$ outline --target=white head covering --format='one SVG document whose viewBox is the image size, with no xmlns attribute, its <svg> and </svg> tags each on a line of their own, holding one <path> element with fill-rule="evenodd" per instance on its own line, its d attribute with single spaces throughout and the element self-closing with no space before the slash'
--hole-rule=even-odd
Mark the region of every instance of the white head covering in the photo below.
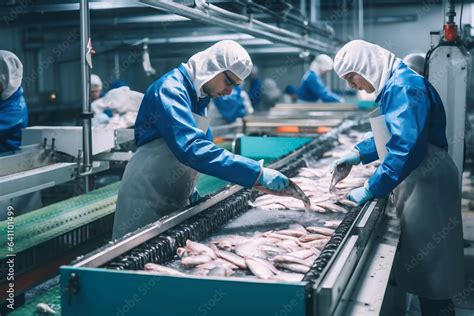
<svg viewBox="0 0 474 316">
<path fill-rule="evenodd" d="M 91 74 L 91 86 L 97 86 L 99 90 L 102 90 L 103 86 L 102 80 L 101 79 L 98 75 L 94 74 Z"/>
<path fill-rule="evenodd" d="M 263 89 L 265 94 L 268 98 L 272 100 L 277 99 L 282 95 L 281 90 L 279 89 L 277 84 L 275 80 L 271 78 L 266 78 L 263 83 Z"/>
<path fill-rule="evenodd" d="M 333 66 L 333 61 L 331 57 L 327 55 L 323 54 L 319 54 L 314 60 L 311 64 L 310 66 L 310 70 L 314 71 L 316 74 L 321 75 L 321 74 L 329 71 L 332 70 Z"/>
<path fill-rule="evenodd" d="M 379 46 L 362 40 L 353 40 L 343 46 L 335 56 L 334 69 L 337 74 L 341 78 L 350 73 L 354 72 L 365 78 L 375 89 L 375 95 L 377 96 L 383 88 L 392 70 L 400 61 L 394 54 Z"/>
<path fill-rule="evenodd" d="M 426 54 L 422 53 L 411 53 L 404 57 L 403 61 L 406 65 L 417 73 L 423 76 L 425 62 L 425 58 Z"/>
<path fill-rule="evenodd" d="M 246 50 L 241 45 L 234 41 L 230 40 L 223 40 L 213 45 L 207 49 L 194 55 L 183 65 L 192 81 L 199 97 L 205 97 L 206 95 L 202 90 L 202 86 L 221 72 L 228 70 L 233 72 L 239 79 L 244 80 L 250 73 L 252 69 L 252 62 L 250 57 Z"/>
<path fill-rule="evenodd" d="M 23 76 L 23 66 L 21 62 L 17 56 L 11 52 L 3 50 L 0 50 L 0 82 L 3 87 L 3 92 L 0 96 L 0 100 L 5 100 L 15 93 L 21 85 L 22 80 Z"/>
</svg>

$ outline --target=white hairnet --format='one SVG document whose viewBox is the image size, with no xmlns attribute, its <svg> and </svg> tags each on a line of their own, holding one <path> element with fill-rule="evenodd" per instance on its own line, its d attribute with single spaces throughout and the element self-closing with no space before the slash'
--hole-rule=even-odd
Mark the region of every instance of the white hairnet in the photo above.
<svg viewBox="0 0 474 316">
<path fill-rule="evenodd" d="M 221 72 L 228 70 L 233 72 L 239 79 L 244 80 L 250 73 L 252 69 L 252 62 L 250 57 L 246 50 L 239 44 L 231 40 L 223 40 L 213 45 L 207 49 L 194 55 L 183 65 L 192 81 L 199 97 L 205 97 L 206 95 L 202 90 L 202 86 Z"/>
<path fill-rule="evenodd" d="M 102 80 L 101 79 L 98 75 L 94 74 L 91 74 L 91 86 L 97 86 L 99 90 L 102 90 L 103 86 Z"/>
<path fill-rule="evenodd" d="M 412 53 L 404 57 L 403 62 L 410 68 L 422 76 L 423 76 L 424 67 L 425 63 L 425 58 L 426 54 L 422 53 Z"/>
<path fill-rule="evenodd" d="M 279 89 L 277 84 L 275 80 L 271 78 L 266 78 L 263 83 L 263 88 L 264 92 L 270 100 L 271 99 L 275 99 L 279 98 L 281 94 L 281 90 Z"/>
<path fill-rule="evenodd" d="M 341 78 L 350 73 L 354 72 L 362 76 L 374 87 L 376 96 L 379 94 L 386 82 L 393 68 L 400 60 L 391 52 L 377 45 L 361 40 L 353 40 L 343 46 L 335 56 L 334 69 L 337 74 Z"/>
<path fill-rule="evenodd" d="M 21 62 L 17 56 L 13 53 L 5 50 L 0 50 L 0 82 L 3 87 L 3 91 L 0 99 L 5 100 L 15 93 L 21 85 L 22 80 L 23 76 L 23 66 Z"/>
<path fill-rule="evenodd" d="M 316 74 L 321 75 L 321 74 L 329 71 L 332 70 L 333 66 L 333 61 L 331 57 L 325 54 L 319 54 L 313 61 L 310 66 L 310 70 L 314 71 Z"/>
</svg>

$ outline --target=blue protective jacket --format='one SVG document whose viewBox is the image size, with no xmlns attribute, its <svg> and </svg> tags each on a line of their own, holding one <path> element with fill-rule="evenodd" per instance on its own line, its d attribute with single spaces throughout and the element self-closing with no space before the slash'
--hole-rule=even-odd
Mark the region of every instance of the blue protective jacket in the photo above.
<svg viewBox="0 0 474 316">
<path fill-rule="evenodd" d="M 21 146 L 21 129 L 27 127 L 28 123 L 28 110 L 24 95 L 23 89 L 20 87 L 15 93 L 5 100 L 0 100 L 0 153 L 16 150 Z"/>
<path fill-rule="evenodd" d="M 198 128 L 192 113 L 203 116 L 210 100 L 208 97 L 203 99 L 198 98 L 195 88 L 184 67 L 180 65 L 163 76 L 148 88 L 143 98 L 135 124 L 135 140 L 138 147 L 159 138 L 163 139 L 178 160 L 182 163 L 202 173 L 214 176 L 249 188 L 254 185 L 260 173 L 260 166 L 258 162 L 232 153 L 215 145 L 212 141 L 211 133 L 204 134 L 202 130 Z"/>
<path fill-rule="evenodd" d="M 215 99 L 214 103 L 219 112 L 228 124 L 235 122 L 236 118 L 243 117 L 246 115 L 246 111 L 244 101 L 241 95 L 241 86 L 235 86 L 231 94 L 227 96 L 223 96 Z"/>
<path fill-rule="evenodd" d="M 319 100 L 326 102 L 344 102 L 344 99 L 331 91 L 325 85 L 321 78 L 314 71 L 310 70 L 303 76 L 302 81 L 297 93 L 299 99 L 303 101 L 310 102 L 315 102 Z"/>
<path fill-rule="evenodd" d="M 378 198 L 386 196 L 414 170 L 418 167 L 426 155 L 428 144 L 447 150 L 448 146 L 445 133 L 446 125 L 446 118 L 442 101 L 434 88 L 427 80 L 410 69 L 402 61 L 398 66 L 394 69 L 376 100 L 380 105 L 381 114 L 385 116 L 385 121 L 391 137 L 386 146 L 388 152 L 383 161 L 369 180 L 369 190 L 373 196 Z M 375 143 L 373 137 L 356 145 L 361 157 L 362 163 L 366 164 L 378 159 Z"/>
<path fill-rule="evenodd" d="M 250 99 L 252 104 L 252 106 L 256 111 L 260 110 L 260 106 L 263 94 L 262 85 L 260 79 L 256 78 L 251 81 L 250 86 L 248 93 Z"/>
</svg>

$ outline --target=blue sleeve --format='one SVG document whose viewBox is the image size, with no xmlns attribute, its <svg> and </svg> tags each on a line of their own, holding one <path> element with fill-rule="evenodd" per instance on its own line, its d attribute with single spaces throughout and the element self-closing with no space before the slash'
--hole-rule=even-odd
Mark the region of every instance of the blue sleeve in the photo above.
<svg viewBox="0 0 474 316">
<path fill-rule="evenodd" d="M 387 105 L 385 111 L 385 120 L 391 137 L 386 146 L 388 152 L 383 162 L 377 169 L 373 176 L 369 180 L 369 189 L 374 197 L 385 197 L 415 169 L 417 168 L 426 155 L 428 144 L 428 122 L 430 110 L 429 99 L 425 92 L 417 88 L 408 86 L 393 86 L 388 93 L 387 100 L 383 103 Z"/>
<path fill-rule="evenodd" d="M 359 152 L 362 164 L 367 164 L 372 162 L 378 159 L 378 154 L 376 149 L 375 142 L 373 137 L 371 137 L 357 144 L 355 147 Z"/>
<path fill-rule="evenodd" d="M 322 80 L 319 76 L 314 76 L 312 81 L 310 85 L 309 85 L 313 91 L 314 89 L 314 94 L 318 95 L 320 99 L 324 101 L 325 102 L 337 102 L 341 103 L 345 101 L 344 100 L 343 98 L 334 93 L 325 86 Z"/>
<path fill-rule="evenodd" d="M 147 93 L 148 100 L 145 102 L 153 102 L 159 106 L 157 113 L 158 128 L 164 140 L 178 160 L 182 163 L 202 173 L 214 176 L 240 185 L 249 188 L 254 185 L 260 173 L 260 166 L 258 162 L 232 153 L 215 145 L 206 135 L 201 129 L 197 128 L 196 123 L 189 107 L 190 101 L 184 92 L 174 87 L 168 87 L 163 86 L 153 93 Z"/>
<path fill-rule="evenodd" d="M 0 100 L 0 153 L 16 150 L 21 146 L 21 129 L 28 126 L 28 112 L 25 100 L 23 96 L 18 96 L 2 103 Z"/>
<path fill-rule="evenodd" d="M 251 86 L 248 92 L 249 97 L 254 108 L 258 108 L 259 105 L 261 101 L 262 95 L 262 88 L 261 83 L 259 79 L 255 79 L 251 82 Z"/>
<path fill-rule="evenodd" d="M 233 123 L 237 118 L 245 116 L 245 106 L 241 97 L 240 98 L 240 93 L 232 93 L 231 95 L 214 99 L 214 103 L 219 112 L 226 121 L 228 123 Z"/>
</svg>

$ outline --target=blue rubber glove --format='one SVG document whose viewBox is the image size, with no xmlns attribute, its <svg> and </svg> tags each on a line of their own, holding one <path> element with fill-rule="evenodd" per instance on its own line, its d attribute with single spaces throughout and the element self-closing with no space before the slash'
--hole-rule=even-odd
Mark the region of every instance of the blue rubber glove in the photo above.
<svg viewBox="0 0 474 316">
<path fill-rule="evenodd" d="M 373 197 L 370 191 L 364 186 L 352 190 L 348 195 L 348 199 L 358 204 L 358 205 L 362 205 L 369 200 L 371 200 Z"/>
<path fill-rule="evenodd" d="M 195 187 L 189 198 L 190 205 L 191 204 L 192 204 L 196 202 L 200 199 L 202 198 L 197 189 Z"/>
<path fill-rule="evenodd" d="M 261 175 L 258 180 L 258 183 L 264 187 L 271 190 L 281 191 L 288 187 L 289 183 L 289 181 L 287 177 L 278 171 L 273 169 L 267 168 L 263 168 L 262 174 Z"/>
<path fill-rule="evenodd" d="M 338 165 L 343 164 L 357 165 L 361 163 L 361 160 L 359 152 L 356 150 L 355 150 L 350 153 L 342 157 L 334 162 L 333 163 L 330 168 L 330 172 L 333 173 L 335 169 Z"/>
</svg>

